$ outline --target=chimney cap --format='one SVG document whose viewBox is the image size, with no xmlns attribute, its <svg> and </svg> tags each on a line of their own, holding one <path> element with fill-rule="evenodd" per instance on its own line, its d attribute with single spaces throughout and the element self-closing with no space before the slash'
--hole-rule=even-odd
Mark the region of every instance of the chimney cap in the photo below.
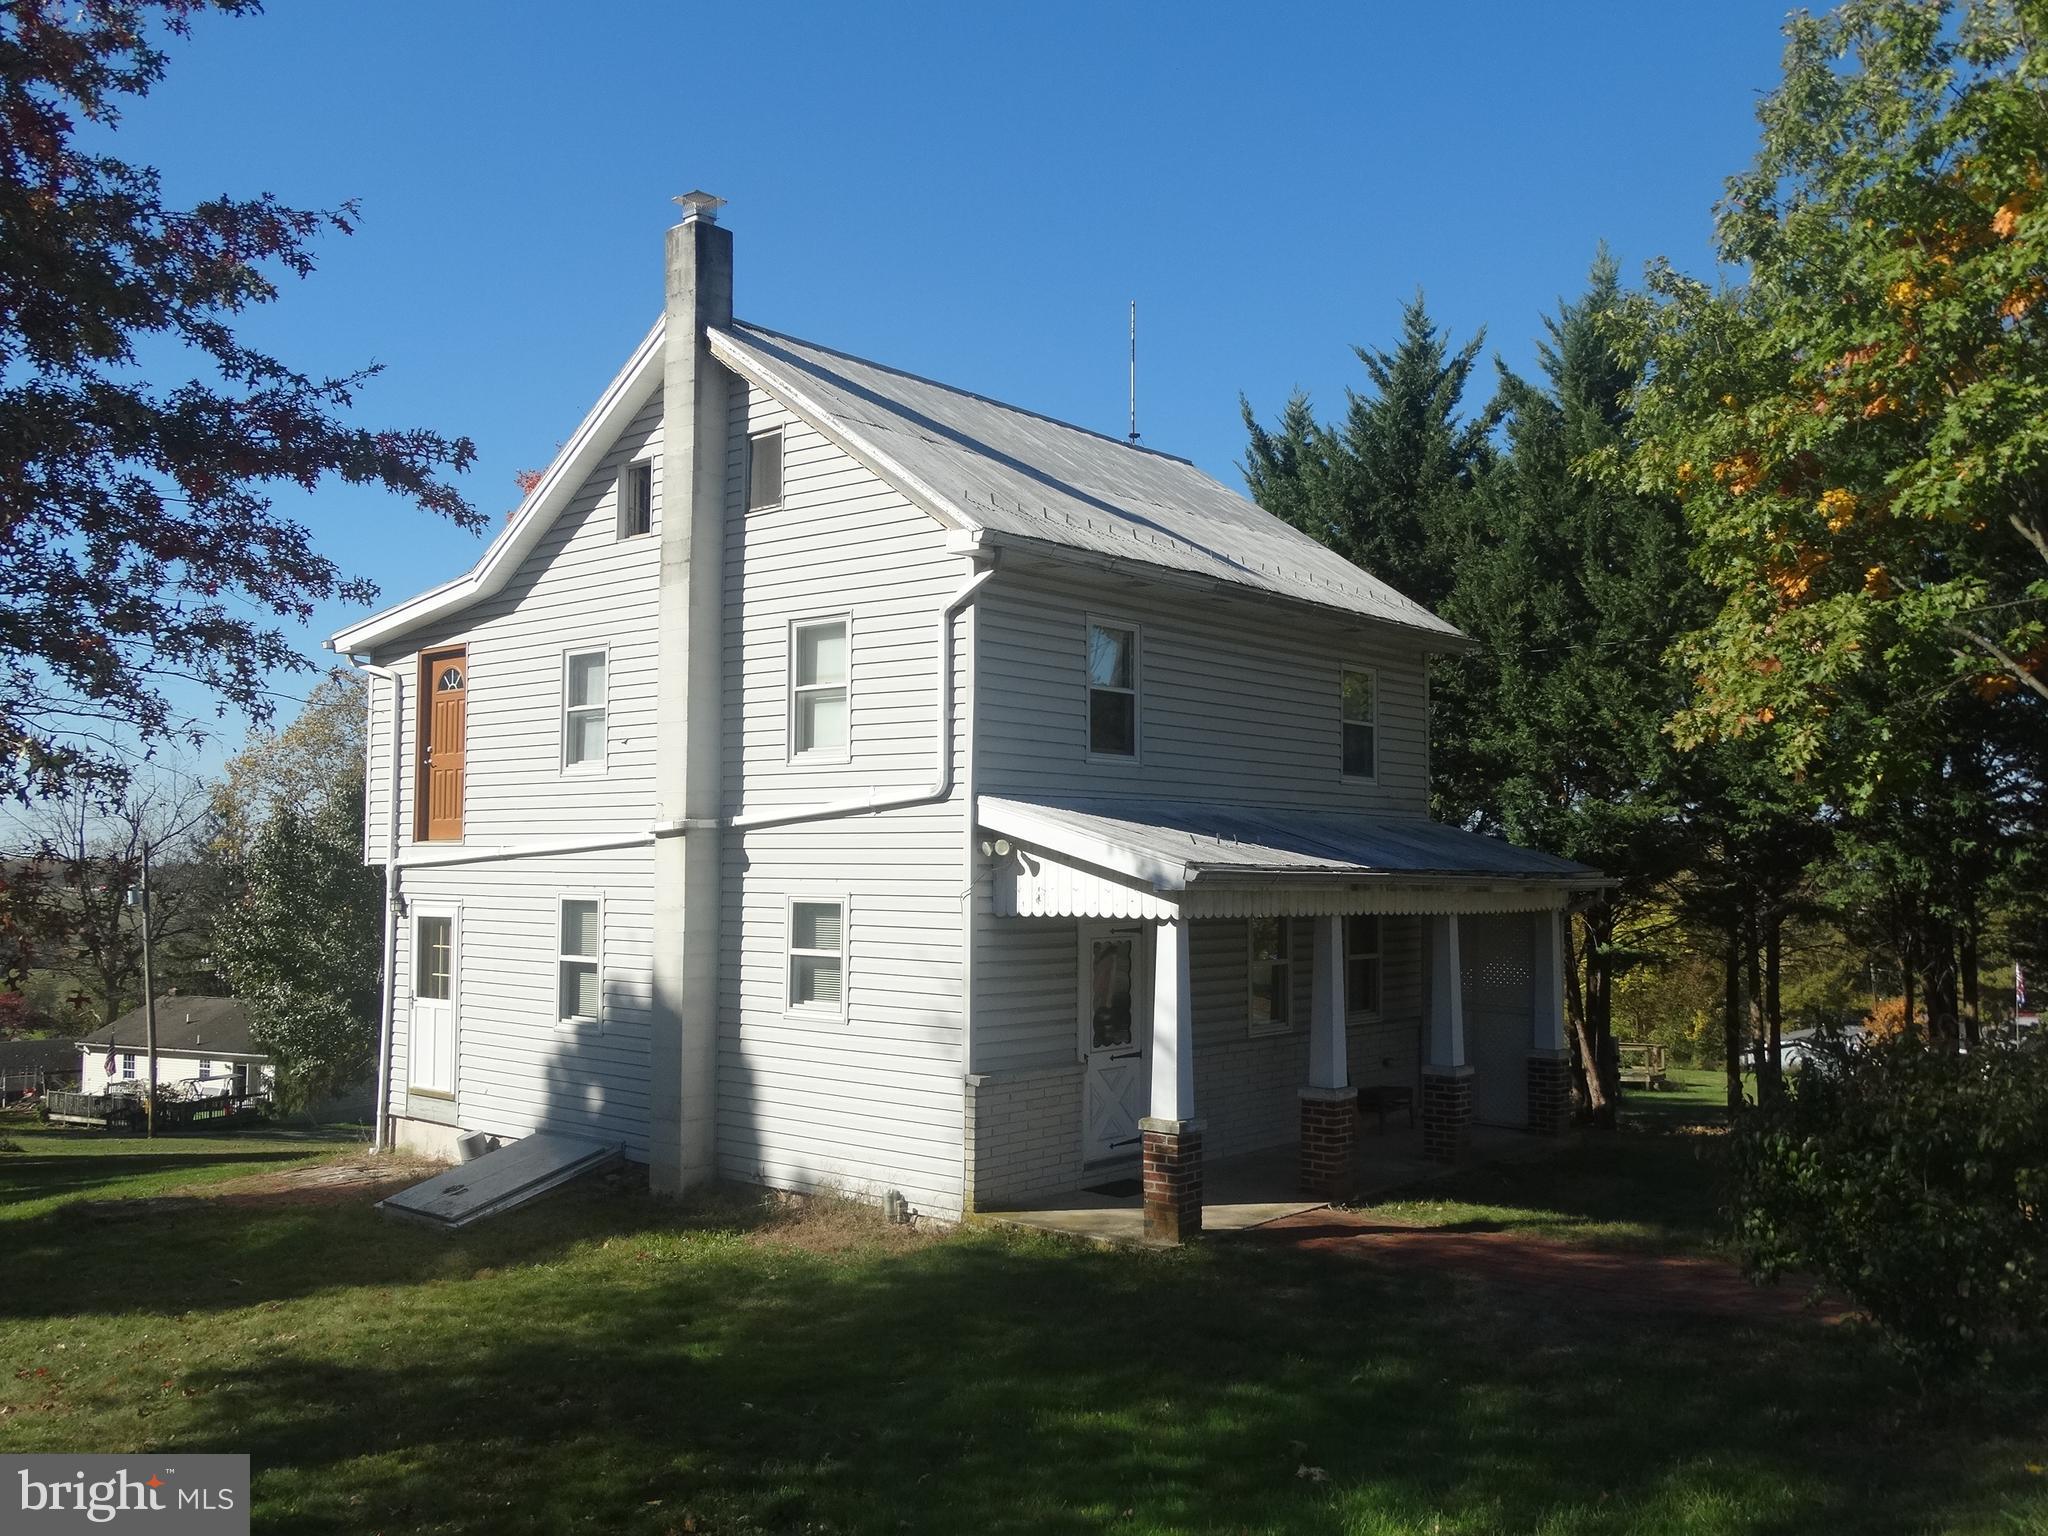
<svg viewBox="0 0 2048 1536">
<path fill-rule="evenodd" d="M 685 224 L 700 219 L 713 223 L 717 222 L 717 210 L 728 201 L 700 189 L 678 196 L 673 200 L 685 208 Z"/>
</svg>

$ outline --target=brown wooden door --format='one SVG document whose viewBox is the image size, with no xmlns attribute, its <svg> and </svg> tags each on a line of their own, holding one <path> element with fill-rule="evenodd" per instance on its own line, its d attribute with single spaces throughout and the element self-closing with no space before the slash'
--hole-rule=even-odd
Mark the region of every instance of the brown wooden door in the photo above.
<svg viewBox="0 0 2048 1536">
<path fill-rule="evenodd" d="M 460 649 L 423 655 L 421 673 L 421 743 L 418 835 L 425 840 L 459 840 L 463 834 L 464 766 L 466 719 L 466 653 Z"/>
</svg>

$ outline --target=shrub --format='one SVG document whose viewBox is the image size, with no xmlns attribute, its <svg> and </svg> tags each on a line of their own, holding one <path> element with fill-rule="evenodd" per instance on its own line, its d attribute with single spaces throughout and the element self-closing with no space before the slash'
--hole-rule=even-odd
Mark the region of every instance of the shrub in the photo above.
<svg viewBox="0 0 2048 1536">
<path fill-rule="evenodd" d="M 1745 1116 L 1734 1137 L 1737 1234 L 1751 1272 L 1767 1278 L 1795 1269 L 1815 1271 L 1869 1312 L 1896 1348 L 1924 1367 L 1970 1361 L 1989 1366 L 2003 1348 L 2042 1342 L 2048 1318 L 2048 1050 L 1999 1044 L 1954 1056 L 1902 1037 L 1875 1041 L 1857 1050 L 1825 1047 L 1811 1068 L 1794 1076 L 1783 1101 Z"/>
</svg>

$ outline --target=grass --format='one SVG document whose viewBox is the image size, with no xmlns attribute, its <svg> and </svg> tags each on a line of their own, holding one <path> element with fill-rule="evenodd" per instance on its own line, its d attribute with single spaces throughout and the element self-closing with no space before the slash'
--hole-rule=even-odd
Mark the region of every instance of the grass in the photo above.
<svg viewBox="0 0 2048 1536">
<path fill-rule="evenodd" d="M 2041 1405 L 2030 1398 L 1924 1401 L 1859 1330 L 1780 1322 L 1750 1327 L 1568 1314 L 1454 1277 L 1387 1270 L 1240 1240 L 1174 1253 L 1123 1252 L 988 1231 L 909 1237 L 835 1201 L 806 1209 L 739 1197 L 683 1208 L 592 1181 L 453 1239 L 381 1221 L 360 1197 L 313 1205 L 275 1188 L 207 1190 L 204 1183 L 301 1160 L 318 1145 L 263 1137 L 140 1146 L 13 1132 L 25 1151 L 0 1154 L 0 1450 L 243 1450 L 254 1457 L 257 1530 L 303 1532 L 862 1532 L 2009 1533 L 2048 1530 Z M 1624 1244 L 1710 1245 L 1711 1163 L 1679 1113 L 1554 1160 L 1431 1187 L 1435 1216 Z"/>
</svg>

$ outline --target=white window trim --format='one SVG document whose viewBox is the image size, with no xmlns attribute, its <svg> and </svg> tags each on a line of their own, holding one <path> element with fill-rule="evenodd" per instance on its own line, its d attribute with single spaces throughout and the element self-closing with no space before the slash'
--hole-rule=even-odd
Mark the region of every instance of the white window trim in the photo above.
<svg viewBox="0 0 2048 1536">
<path fill-rule="evenodd" d="M 835 891 L 793 892 L 786 897 L 785 910 L 783 978 L 785 1018 L 805 1020 L 844 1022 L 847 1016 L 851 989 L 850 941 L 852 927 L 851 902 L 847 894 Z M 794 960 L 799 955 L 825 956 L 830 950 L 797 950 L 794 944 L 794 907 L 799 904 L 838 904 L 841 914 L 838 956 L 840 964 L 840 998 L 836 1009 L 809 1003 L 800 1006 L 794 999 Z"/>
<path fill-rule="evenodd" d="M 137 1055 L 131 1052 L 124 1052 L 121 1056 L 119 1074 L 119 1080 L 126 1081 L 135 1080 Z"/>
<path fill-rule="evenodd" d="M 606 906 L 603 891 L 568 889 L 555 892 L 554 926 L 556 938 L 552 976 L 557 1011 L 555 1026 L 559 1031 L 603 1030 L 607 974 L 605 962 L 606 936 Z M 560 1014 L 562 992 L 561 983 L 564 964 L 572 962 L 595 963 L 598 1004 L 598 1013 L 593 1016 Z M 563 951 L 563 928 L 564 906 L 571 901 L 587 901 L 596 903 L 597 949 L 595 956 L 572 956 Z"/>
<path fill-rule="evenodd" d="M 1341 918 L 1339 926 L 1340 945 L 1343 951 L 1341 971 L 1345 988 L 1344 1011 L 1347 1020 L 1378 1022 L 1383 1015 L 1386 984 L 1386 956 L 1387 936 L 1384 916 L 1376 914 L 1356 914 Z M 1350 924 L 1359 917 L 1368 918 L 1374 923 L 1378 946 L 1371 956 L 1379 962 L 1379 996 L 1372 1008 L 1353 1008 L 1350 994 L 1350 964 L 1352 957 L 1349 945 Z"/>
<path fill-rule="evenodd" d="M 1283 1022 L 1261 1023 L 1253 1016 L 1252 1005 L 1253 983 L 1252 967 L 1259 962 L 1253 951 L 1254 925 L 1262 919 L 1252 918 L 1246 920 L 1245 953 L 1247 968 L 1245 1002 L 1248 1035 L 1253 1038 L 1264 1038 L 1293 1033 L 1297 1027 L 1294 991 L 1296 961 L 1295 954 L 1295 921 L 1287 916 L 1272 919 L 1280 924 L 1282 959 L 1279 963 L 1285 965 L 1287 978 L 1285 993 L 1288 1017 Z"/>
<path fill-rule="evenodd" d="M 615 518 L 615 539 L 625 541 L 649 537 L 657 531 L 654 509 L 655 455 L 644 455 L 630 459 L 620 467 L 617 484 Z M 647 474 L 648 484 L 648 528 L 643 532 L 629 532 L 626 525 L 627 503 L 626 489 L 632 475 L 644 468 Z"/>
<path fill-rule="evenodd" d="M 608 645 L 577 645 L 564 648 L 561 654 L 559 683 L 558 746 L 558 770 L 565 775 L 578 777 L 604 774 L 608 769 L 609 747 L 609 693 L 612 666 Z M 581 713 L 599 712 L 605 717 L 603 751 L 598 759 L 574 763 L 568 760 L 571 711 Z M 573 658 L 601 655 L 604 659 L 604 685 L 602 702 L 597 705 L 572 705 L 570 701 L 570 669 Z"/>
<path fill-rule="evenodd" d="M 806 615 L 790 619 L 786 630 L 785 707 L 785 732 L 786 762 L 790 765 L 845 764 L 851 761 L 854 724 L 854 671 L 855 633 L 850 610 Z M 824 691 L 835 687 L 844 693 L 846 706 L 846 740 L 840 749 L 798 749 L 798 707 L 800 692 Z M 802 630 L 836 623 L 844 627 L 845 681 L 839 685 L 821 684 L 800 686 L 797 681 L 798 639 Z"/>
<path fill-rule="evenodd" d="M 1085 616 L 1082 663 L 1083 699 L 1083 739 L 1086 762 L 1097 765 L 1136 767 L 1142 764 L 1143 744 L 1142 714 L 1144 645 L 1141 626 L 1137 622 L 1092 612 Z M 1092 740 L 1092 695 L 1096 688 L 1089 676 L 1089 642 L 1094 627 L 1123 630 L 1132 636 L 1132 687 L 1128 690 L 1133 700 L 1133 751 L 1127 755 L 1095 751 Z M 1127 690 L 1105 687 L 1104 692 L 1123 692 Z"/>
<path fill-rule="evenodd" d="M 786 422 L 774 426 L 748 432 L 741 492 L 744 516 L 780 510 L 787 502 L 787 474 L 788 470 Z M 755 505 L 752 501 L 753 461 L 757 441 L 772 436 L 779 440 L 778 494 L 775 500 Z"/>
<path fill-rule="evenodd" d="M 1380 690 L 1378 668 L 1369 665 L 1345 663 L 1340 666 L 1339 686 L 1337 690 L 1338 720 L 1338 765 L 1340 778 L 1345 782 L 1362 785 L 1378 785 L 1378 748 L 1381 731 L 1379 721 Z M 1368 775 L 1350 774 L 1344 767 L 1344 727 L 1355 723 L 1369 726 L 1373 734 L 1373 772 Z M 1370 680 L 1372 692 L 1372 716 L 1370 720 L 1354 721 L 1345 715 L 1344 680 L 1349 674 L 1361 674 Z"/>
</svg>

